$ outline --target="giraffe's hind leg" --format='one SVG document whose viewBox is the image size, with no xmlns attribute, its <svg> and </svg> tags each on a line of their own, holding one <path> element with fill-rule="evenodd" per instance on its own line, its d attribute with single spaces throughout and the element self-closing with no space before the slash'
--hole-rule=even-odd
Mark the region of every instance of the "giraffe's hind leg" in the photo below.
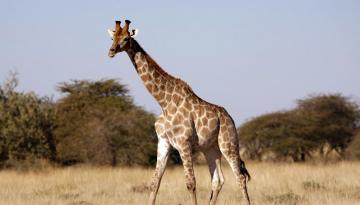
<svg viewBox="0 0 360 205">
<path fill-rule="evenodd" d="M 240 186 L 242 193 L 247 205 L 251 205 L 250 200 L 247 189 L 247 174 L 242 172 L 242 168 L 241 167 L 243 162 L 241 160 L 227 159 L 231 167 L 236 179 L 236 183 Z"/>
<path fill-rule="evenodd" d="M 212 182 L 212 190 L 210 196 L 209 203 L 210 205 L 214 205 L 216 202 L 219 193 L 224 183 L 224 179 L 223 174 L 221 168 L 221 153 L 217 144 L 203 152 L 207 161 L 209 168 L 210 173 Z"/>
<path fill-rule="evenodd" d="M 221 151 L 225 158 L 228 162 L 234 174 L 236 179 L 236 183 L 240 186 L 242 193 L 247 205 L 250 205 L 250 201 L 247 189 L 247 178 L 250 179 L 250 176 L 245 167 L 244 162 L 240 159 L 239 148 L 238 137 L 236 131 L 235 125 L 229 116 L 226 116 L 221 119 L 221 124 L 219 134 L 219 146 Z"/>
</svg>

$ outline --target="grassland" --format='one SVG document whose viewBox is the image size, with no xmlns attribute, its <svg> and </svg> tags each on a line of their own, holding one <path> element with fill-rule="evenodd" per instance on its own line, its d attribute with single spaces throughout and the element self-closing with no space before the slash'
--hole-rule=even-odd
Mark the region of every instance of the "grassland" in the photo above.
<svg viewBox="0 0 360 205">
<path fill-rule="evenodd" d="M 78 167 L 77 168 L 55 169 L 49 169 L 39 172 L 0 171 L 0 205 L 23 205 L 83 205 L 146 204 L 148 196 L 148 188 L 145 184 L 150 180 L 152 169 L 130 168 L 100 168 Z M 310 204 L 314 205 L 325 204 L 329 205 L 348 204 L 360 204 L 360 163 L 342 162 L 328 165 L 264 163 L 248 163 L 248 168 L 253 178 L 249 184 L 249 193 L 254 204 L 262 205 L 271 204 L 285 204 L 289 205 L 302 204 Z M 189 204 L 187 191 L 184 182 L 182 167 L 167 168 L 159 193 L 157 204 L 162 205 L 183 204 Z M 242 197 L 234 182 L 234 178 L 229 168 L 224 165 L 225 184 L 220 195 L 218 203 L 222 205 L 239 204 Z M 206 166 L 198 165 L 195 169 L 197 180 L 197 192 L 200 205 L 207 204 L 210 188 L 210 178 Z"/>
</svg>

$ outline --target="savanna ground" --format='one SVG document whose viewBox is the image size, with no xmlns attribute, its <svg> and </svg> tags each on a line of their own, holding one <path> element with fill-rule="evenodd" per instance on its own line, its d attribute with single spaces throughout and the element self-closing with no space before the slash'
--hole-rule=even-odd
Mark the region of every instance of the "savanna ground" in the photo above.
<svg viewBox="0 0 360 205">
<path fill-rule="evenodd" d="M 152 174 L 152 169 L 132 168 L 100 168 L 78 167 L 77 168 L 47 169 L 37 172 L 0 171 L 0 204 L 19 205 L 49 205 L 93 205 L 102 204 L 106 205 L 119 204 L 146 204 L 148 197 L 148 189 L 146 185 Z M 340 204 L 360 204 L 360 163 L 344 162 L 323 165 L 305 164 L 254 163 L 248 162 L 247 166 L 253 178 L 249 183 L 249 191 L 253 204 L 285 204 L 289 205 L 302 204 L 325 204 L 329 205 Z M 166 205 L 189 204 L 187 191 L 185 186 L 183 172 L 181 167 L 167 168 L 159 193 L 157 204 Z M 219 205 L 240 204 L 242 197 L 234 181 L 234 177 L 228 166 L 224 164 L 223 169 L 226 181 L 218 200 Z M 197 189 L 199 204 L 207 204 L 210 190 L 210 179 L 206 165 L 197 165 L 195 169 L 197 180 Z"/>
</svg>

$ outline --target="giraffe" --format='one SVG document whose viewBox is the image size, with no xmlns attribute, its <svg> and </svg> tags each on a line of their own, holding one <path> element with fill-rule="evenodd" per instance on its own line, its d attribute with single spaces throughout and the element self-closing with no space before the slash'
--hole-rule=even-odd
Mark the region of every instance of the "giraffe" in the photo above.
<svg viewBox="0 0 360 205">
<path fill-rule="evenodd" d="M 221 155 L 227 160 L 235 176 L 236 182 L 242 191 L 246 204 L 250 205 L 250 200 L 248 195 L 246 183 L 251 178 L 239 154 L 239 143 L 235 125 L 233 120 L 224 108 L 207 102 L 199 97 L 194 93 L 189 85 L 180 79 L 174 77 L 161 68 L 142 48 L 134 38 L 137 34 L 137 30 L 129 31 L 130 20 L 126 20 L 123 29 L 120 25 L 120 21 L 115 21 L 115 30 L 107 30 L 113 41 L 110 49 L 108 55 L 112 58 L 118 53 L 125 51 L 128 55 L 142 81 L 147 89 L 156 100 L 162 108 L 162 112 L 155 123 L 155 128 L 158 138 L 156 167 L 151 181 L 150 188 L 151 191 L 148 204 L 154 205 L 161 180 L 165 170 L 171 148 L 175 148 L 179 153 L 183 164 L 185 176 L 186 184 L 193 205 L 197 205 L 196 188 L 196 183 L 193 166 L 193 154 L 194 150 L 200 150 L 204 155 L 207 161 L 211 178 L 211 191 L 209 201 L 209 205 L 214 205 L 221 189 L 224 183 L 224 177 L 221 168 Z"/>
</svg>

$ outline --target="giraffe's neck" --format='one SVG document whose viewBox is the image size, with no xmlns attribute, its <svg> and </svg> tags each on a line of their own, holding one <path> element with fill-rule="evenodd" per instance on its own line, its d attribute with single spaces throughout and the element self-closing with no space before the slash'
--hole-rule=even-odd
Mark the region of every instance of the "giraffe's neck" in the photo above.
<svg viewBox="0 0 360 205">
<path fill-rule="evenodd" d="M 130 58 L 138 74 L 146 87 L 151 94 L 158 102 L 163 109 L 166 107 L 170 99 L 171 93 L 170 93 L 174 86 L 174 82 L 175 78 L 162 69 L 141 47 L 137 41 L 132 38 L 130 42 L 130 47 L 127 51 L 128 55 Z"/>
</svg>

